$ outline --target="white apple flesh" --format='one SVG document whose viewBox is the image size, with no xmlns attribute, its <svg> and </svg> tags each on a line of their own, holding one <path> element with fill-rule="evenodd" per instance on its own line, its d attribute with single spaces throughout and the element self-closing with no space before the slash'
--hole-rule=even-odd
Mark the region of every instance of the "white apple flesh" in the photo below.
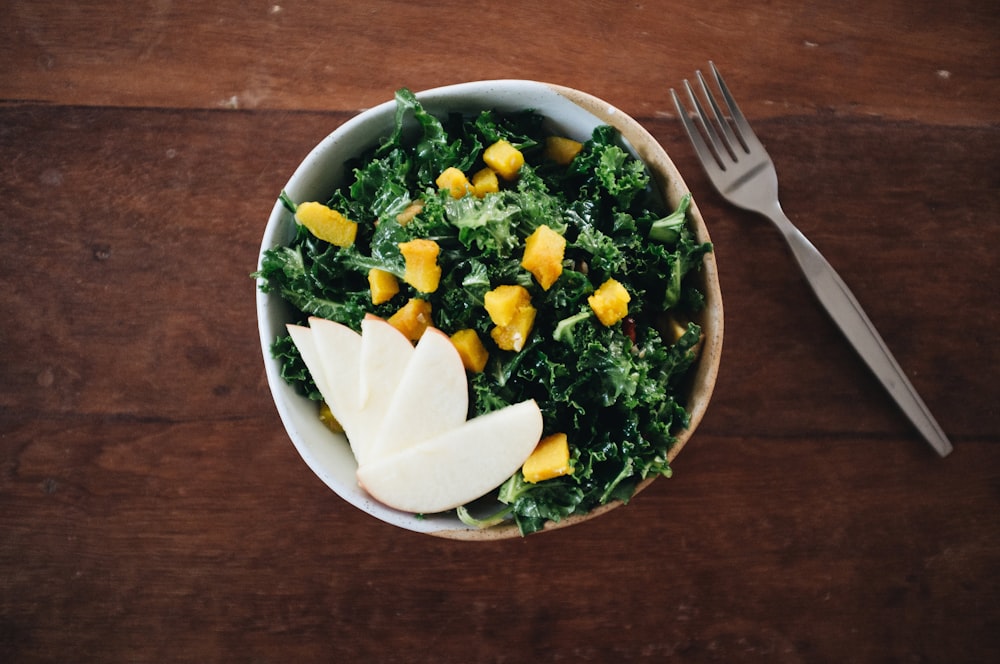
<svg viewBox="0 0 1000 664">
<path fill-rule="evenodd" d="M 395 393 L 407 365 L 414 352 L 414 345 L 404 334 L 385 320 L 368 314 L 361 323 L 361 346 L 360 365 L 359 404 L 361 408 L 371 408 L 385 412 L 392 397 Z"/>
<path fill-rule="evenodd" d="M 409 361 L 406 366 L 385 412 L 385 417 L 370 449 L 370 460 L 383 459 L 462 425 L 468 417 L 468 379 L 459 353 L 449 338 L 437 328 L 428 328 L 419 340 Z"/>
<path fill-rule="evenodd" d="M 326 381 L 326 375 L 319 354 L 311 328 L 292 324 L 287 324 L 286 328 L 290 335 L 317 388 L 325 401 L 329 402 L 331 390 Z"/>
<path fill-rule="evenodd" d="M 469 420 L 457 427 L 394 454 L 373 460 L 359 467 L 357 475 L 360 484 L 372 496 L 386 505 L 406 512 L 431 514 L 455 508 L 479 498 L 498 486 L 520 468 L 536 446 L 541 436 L 543 423 L 541 413 L 535 401 L 529 400 Z"/>
<path fill-rule="evenodd" d="M 383 319 L 368 315 L 361 323 L 361 338 L 359 371 L 357 424 L 354 435 L 362 437 L 351 445 L 359 465 L 365 463 L 371 455 L 375 440 L 390 408 L 392 400 L 398 389 L 406 368 L 415 352 L 412 342 L 401 332 Z"/>
<path fill-rule="evenodd" d="M 356 458 L 365 452 L 361 449 L 370 436 L 367 423 L 359 417 L 359 395 L 361 335 L 345 325 L 317 317 L 310 317 L 309 322 L 320 365 L 319 372 L 324 375 L 329 394 L 324 393 L 324 398 L 333 415 L 344 429 Z M 315 382 L 317 372 L 310 370 Z"/>
</svg>

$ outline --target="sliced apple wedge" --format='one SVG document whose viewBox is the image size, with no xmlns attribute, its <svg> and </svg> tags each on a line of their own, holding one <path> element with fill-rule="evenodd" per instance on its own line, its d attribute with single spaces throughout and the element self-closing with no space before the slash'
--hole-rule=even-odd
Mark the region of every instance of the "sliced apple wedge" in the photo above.
<svg viewBox="0 0 1000 664">
<path fill-rule="evenodd" d="M 448 336 L 436 328 L 428 328 L 418 342 L 385 412 L 385 417 L 378 431 L 366 460 L 381 460 L 460 426 L 466 421 L 468 413 L 468 380 L 460 355 Z"/>
<path fill-rule="evenodd" d="M 403 333 L 383 319 L 372 315 L 366 315 L 361 324 L 361 336 L 359 402 L 360 408 L 386 411 L 390 401 L 414 352 L 414 345 Z"/>
<path fill-rule="evenodd" d="M 531 454 L 541 437 L 543 423 L 540 410 L 532 399 L 469 420 L 458 427 L 394 454 L 373 460 L 359 467 L 357 474 L 359 483 L 373 497 L 386 505 L 405 512 L 430 514 L 445 511 L 475 500 L 501 484 L 517 470 Z"/>
<path fill-rule="evenodd" d="M 345 325 L 317 317 L 310 317 L 309 322 L 316 351 L 329 393 L 324 393 L 324 397 L 334 416 L 343 427 L 357 459 L 360 450 L 372 437 L 364 420 L 359 417 L 359 399 L 361 335 Z M 310 369 L 315 382 L 317 373 Z"/>
<path fill-rule="evenodd" d="M 324 400 L 329 403 L 331 390 L 326 380 L 326 375 L 315 342 L 311 328 L 287 323 L 286 327 L 306 366 Z"/>
<path fill-rule="evenodd" d="M 375 441 L 406 368 L 415 351 L 412 342 L 396 328 L 383 319 L 368 315 L 362 322 L 359 364 L 358 409 L 354 434 L 360 439 L 351 445 L 358 463 L 363 465 L 368 460 Z"/>
</svg>

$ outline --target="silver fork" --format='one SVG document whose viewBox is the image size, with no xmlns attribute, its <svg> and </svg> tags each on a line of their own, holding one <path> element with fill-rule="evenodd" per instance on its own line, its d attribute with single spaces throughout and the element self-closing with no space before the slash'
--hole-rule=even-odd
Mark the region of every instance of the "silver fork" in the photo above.
<svg viewBox="0 0 1000 664">
<path fill-rule="evenodd" d="M 783 235 L 816 295 L 844 334 L 896 402 L 922 435 L 943 458 L 952 451 L 951 443 L 900 367 L 874 326 L 842 279 L 814 246 L 785 215 L 779 203 L 777 174 L 772 160 L 744 117 L 714 64 L 710 62 L 711 74 L 721 95 L 725 108 L 724 112 L 701 72 L 696 71 L 697 83 L 710 111 L 706 111 L 688 80 L 683 83 L 693 110 L 693 118 L 685 109 L 675 91 L 671 89 L 673 101 L 704 169 L 716 190 L 731 203 L 769 218 Z"/>
</svg>

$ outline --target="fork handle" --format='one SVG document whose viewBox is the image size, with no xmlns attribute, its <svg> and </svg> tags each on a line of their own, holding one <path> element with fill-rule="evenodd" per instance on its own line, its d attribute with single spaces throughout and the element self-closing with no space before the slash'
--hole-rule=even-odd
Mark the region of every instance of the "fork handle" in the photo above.
<svg viewBox="0 0 1000 664">
<path fill-rule="evenodd" d="M 816 295 L 846 337 L 895 401 L 921 434 L 943 458 L 952 451 L 952 444 L 895 359 L 873 324 L 841 277 L 808 239 L 792 223 L 779 208 L 766 214 L 778 226 Z"/>
</svg>

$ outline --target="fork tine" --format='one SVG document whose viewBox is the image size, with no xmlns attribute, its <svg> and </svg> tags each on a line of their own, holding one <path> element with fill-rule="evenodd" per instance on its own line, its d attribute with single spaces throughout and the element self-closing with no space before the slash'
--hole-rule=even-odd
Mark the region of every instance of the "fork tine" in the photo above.
<svg viewBox="0 0 1000 664">
<path fill-rule="evenodd" d="M 749 152 L 752 145 L 763 149 L 762 145 L 743 114 L 714 63 L 710 61 L 709 63 L 713 77 L 723 97 L 736 128 L 736 134 L 745 149 Z"/>
<path fill-rule="evenodd" d="M 694 108 L 695 122 L 696 126 L 700 128 L 701 132 L 707 140 L 707 144 L 714 161 L 723 172 L 727 169 L 727 160 L 723 159 L 723 154 L 727 154 L 728 150 L 691 86 L 689 81 L 685 78 L 684 85 L 689 100 Z"/>
<path fill-rule="evenodd" d="M 675 107 L 698 157 L 705 169 L 711 172 L 713 167 L 718 171 L 724 170 L 714 150 L 705 141 L 699 129 L 680 100 L 675 90 L 671 88 L 671 94 Z"/>
<path fill-rule="evenodd" d="M 695 114 L 699 125 L 707 137 L 714 156 L 716 161 L 722 170 L 726 170 L 726 162 L 722 158 L 722 151 L 719 146 L 721 141 L 713 125 L 687 79 L 684 79 L 684 85 L 687 95 L 695 110 Z"/>
<path fill-rule="evenodd" d="M 697 69 L 696 76 L 703 95 L 707 100 L 712 111 L 715 126 L 720 130 L 720 138 L 730 157 L 734 160 L 738 160 L 737 145 L 746 152 L 746 146 L 727 120 L 718 103 L 715 96 L 711 91 L 701 71 Z"/>
</svg>

